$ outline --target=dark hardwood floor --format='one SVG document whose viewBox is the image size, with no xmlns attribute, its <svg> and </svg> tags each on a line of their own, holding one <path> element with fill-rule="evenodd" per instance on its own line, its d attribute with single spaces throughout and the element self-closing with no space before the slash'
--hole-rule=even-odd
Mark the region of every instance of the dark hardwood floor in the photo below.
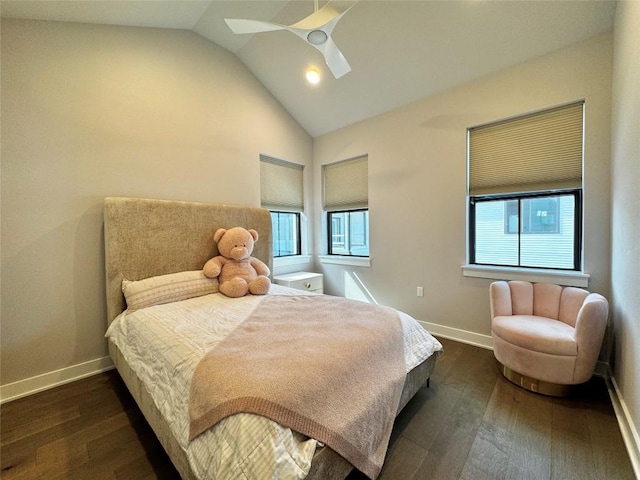
<svg viewBox="0 0 640 480">
<path fill-rule="evenodd" d="M 576 391 L 572 398 L 556 399 L 527 392 L 502 379 L 491 351 L 443 339 L 445 349 L 428 388 L 422 388 L 397 419 L 381 480 L 474 479 L 566 479 L 595 480 L 634 479 L 634 474 L 621 437 L 604 381 L 596 377 Z M 5 404 L 0 407 L 2 479 L 116 479 L 120 480 L 179 479 L 177 473 L 116 372 L 112 371 Z M 349 475 L 349 480 L 365 479 L 359 472 Z"/>
</svg>

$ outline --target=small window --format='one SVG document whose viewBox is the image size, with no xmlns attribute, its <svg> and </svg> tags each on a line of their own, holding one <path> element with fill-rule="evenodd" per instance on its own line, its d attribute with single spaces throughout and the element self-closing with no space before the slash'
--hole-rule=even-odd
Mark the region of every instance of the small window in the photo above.
<svg viewBox="0 0 640 480">
<path fill-rule="evenodd" d="M 335 255 L 369 257 L 369 222 L 368 199 L 368 159 L 366 155 L 347 160 L 329 164 L 323 166 L 323 205 L 327 215 L 327 225 L 328 255 Z"/>
<path fill-rule="evenodd" d="M 369 220 L 369 215 L 368 210 L 356 210 L 333 212 L 328 212 L 328 222 L 330 233 L 328 251 L 329 255 L 369 256 L 369 234 L 368 230 Z"/>
<path fill-rule="evenodd" d="M 280 257 L 297 255 L 301 255 L 300 240 L 300 213 L 288 212 L 271 211 L 273 243 L 273 257 Z"/>
<path fill-rule="evenodd" d="M 279 257 L 301 255 L 301 225 L 300 214 L 304 209 L 303 180 L 303 166 L 301 165 L 261 155 L 260 160 L 261 190 L 261 203 L 262 207 L 270 210 L 272 222 L 273 248 L 273 257 Z"/>
</svg>

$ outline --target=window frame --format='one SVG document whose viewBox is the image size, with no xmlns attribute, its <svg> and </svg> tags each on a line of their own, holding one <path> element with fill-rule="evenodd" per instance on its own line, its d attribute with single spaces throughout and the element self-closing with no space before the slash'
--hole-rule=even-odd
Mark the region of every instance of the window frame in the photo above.
<svg viewBox="0 0 640 480">
<path fill-rule="evenodd" d="M 582 271 L 582 267 L 583 203 L 583 193 L 582 188 L 551 190 L 531 192 L 516 192 L 497 194 L 469 196 L 468 201 L 469 210 L 468 219 L 468 239 L 469 265 L 483 267 L 515 268 L 519 269 L 524 268 L 536 270 L 550 270 L 576 272 Z M 476 203 L 490 201 L 501 201 L 517 200 L 520 208 L 520 201 L 528 199 L 563 196 L 574 196 L 574 207 L 573 264 L 573 268 L 562 267 L 522 266 L 520 252 L 521 246 L 520 235 L 529 235 L 558 234 L 551 232 L 521 232 L 522 222 L 519 218 L 517 233 L 510 233 L 510 235 L 518 235 L 518 265 L 512 265 L 481 263 L 476 262 L 476 221 Z"/>
<path fill-rule="evenodd" d="M 326 212 L 327 216 L 326 218 L 327 224 L 327 251 L 329 256 L 340 257 L 369 258 L 370 254 L 369 235 L 370 231 L 369 220 L 369 208 L 354 208 L 356 209 L 332 210 Z M 349 246 L 348 253 L 333 253 L 333 244 L 332 240 L 333 234 L 333 223 L 332 215 L 348 213 L 350 218 L 352 213 L 358 213 L 360 212 L 366 212 L 365 232 L 367 249 L 369 253 L 366 255 L 358 255 L 351 253 L 351 243 Z M 346 225 L 342 227 L 346 230 L 347 226 Z M 351 225 L 349 221 L 349 230 Z"/>
</svg>

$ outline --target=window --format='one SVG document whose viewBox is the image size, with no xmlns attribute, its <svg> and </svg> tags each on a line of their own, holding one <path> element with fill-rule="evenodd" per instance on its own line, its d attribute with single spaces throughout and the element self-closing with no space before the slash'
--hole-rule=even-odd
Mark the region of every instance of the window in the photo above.
<svg viewBox="0 0 640 480">
<path fill-rule="evenodd" d="M 273 248 L 274 257 L 301 255 L 301 226 L 300 213 L 304 210 L 303 193 L 303 166 L 266 156 L 260 155 L 261 206 L 270 210 L 272 222 Z"/>
<path fill-rule="evenodd" d="M 580 244 L 581 230 L 580 189 L 555 192 L 539 192 L 535 194 L 514 194 L 503 196 L 476 196 L 470 204 L 470 214 L 473 245 L 470 252 L 472 264 L 487 265 L 578 270 L 580 265 L 580 249 L 574 247 Z"/>
<path fill-rule="evenodd" d="M 327 212 L 327 227 L 328 255 L 335 255 L 369 257 L 369 222 L 368 199 L 368 156 L 363 156 L 352 159 L 323 166 L 324 196 L 324 208 Z"/>
<path fill-rule="evenodd" d="M 300 255 L 301 251 L 300 244 L 300 213 L 288 212 L 271 211 L 273 243 L 273 253 L 274 257 L 278 257 Z"/>
<path fill-rule="evenodd" d="M 573 104 L 470 129 L 468 133 L 469 189 L 469 260 L 470 264 L 553 269 L 580 270 L 582 237 L 582 171 L 583 111 L 584 103 Z"/>
<path fill-rule="evenodd" d="M 369 256 L 368 233 L 368 210 L 349 210 L 351 211 L 328 212 L 328 223 L 330 230 L 330 239 L 328 247 L 328 251 L 329 255 Z"/>
</svg>

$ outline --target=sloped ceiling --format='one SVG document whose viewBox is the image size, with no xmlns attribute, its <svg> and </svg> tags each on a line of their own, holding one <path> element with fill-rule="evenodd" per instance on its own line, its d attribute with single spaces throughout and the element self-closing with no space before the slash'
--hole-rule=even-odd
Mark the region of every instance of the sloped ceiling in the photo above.
<svg viewBox="0 0 640 480">
<path fill-rule="evenodd" d="M 35 19 L 192 30 L 235 54 L 308 132 L 315 137 L 555 50 L 612 29 L 616 3 L 612 1 L 553 0 L 539 1 L 518 0 L 506 1 L 485 0 L 447 1 L 359 0 L 334 29 L 333 38 L 351 65 L 352 71 L 339 79 L 333 78 L 319 52 L 288 32 L 283 31 L 246 35 L 234 35 L 224 22 L 224 18 L 245 18 L 290 25 L 314 12 L 313 0 L 285 0 L 127 1 L 105 0 L 65 1 L 2 0 L 0 4 L 2 16 Z M 322 83 L 310 86 L 304 78 L 305 69 L 312 66 L 320 68 Z M 339 0 L 341 4 L 349 5 L 354 2 Z"/>
</svg>

